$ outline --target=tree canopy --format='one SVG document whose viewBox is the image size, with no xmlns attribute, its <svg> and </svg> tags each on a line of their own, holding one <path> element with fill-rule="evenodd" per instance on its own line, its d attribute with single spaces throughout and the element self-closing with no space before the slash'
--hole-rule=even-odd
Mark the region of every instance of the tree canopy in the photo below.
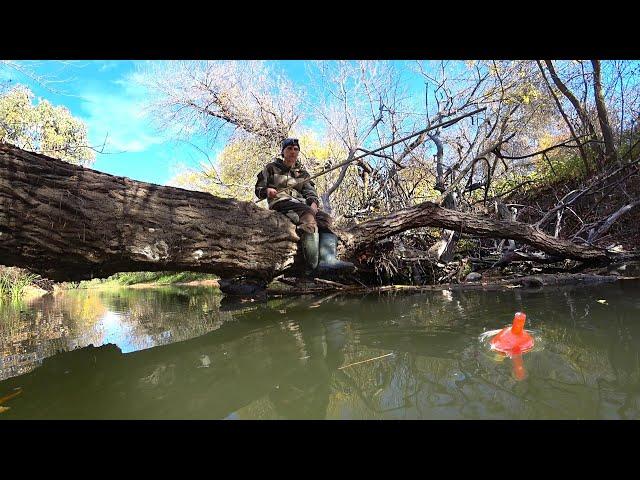
<svg viewBox="0 0 640 480">
<path fill-rule="evenodd" d="M 35 99 L 31 90 L 24 86 L 16 86 L 0 95 L 0 141 L 13 144 L 21 148 L 42 153 L 78 165 L 89 166 L 95 161 L 95 151 L 89 147 L 87 136 L 87 127 L 81 119 L 74 117 L 66 107 L 53 105 L 47 100 Z"/>
</svg>

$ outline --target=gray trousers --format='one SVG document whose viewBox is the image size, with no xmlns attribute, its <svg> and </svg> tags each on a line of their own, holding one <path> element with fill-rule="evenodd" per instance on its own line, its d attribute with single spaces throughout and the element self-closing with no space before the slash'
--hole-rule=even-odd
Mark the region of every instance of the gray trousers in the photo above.
<svg viewBox="0 0 640 480">
<path fill-rule="evenodd" d="M 320 210 L 319 210 L 314 214 L 310 206 L 299 202 L 288 200 L 282 200 L 272 205 L 272 209 L 285 214 L 289 212 L 295 212 L 300 219 L 306 212 L 314 215 L 318 229 L 318 231 L 335 233 L 332 229 L 332 217 L 328 214 Z M 300 225 L 300 220 L 293 222 L 297 225 Z"/>
</svg>

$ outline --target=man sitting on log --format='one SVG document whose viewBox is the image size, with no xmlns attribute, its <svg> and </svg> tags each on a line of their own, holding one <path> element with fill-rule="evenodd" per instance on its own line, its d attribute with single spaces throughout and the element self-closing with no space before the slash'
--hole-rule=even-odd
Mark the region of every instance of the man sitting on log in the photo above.
<svg viewBox="0 0 640 480">
<path fill-rule="evenodd" d="M 298 158 L 300 151 L 299 141 L 295 138 L 286 138 L 281 145 L 281 158 L 277 158 L 265 166 L 258 176 L 255 188 L 255 195 L 261 199 L 267 198 L 269 208 L 283 213 L 297 225 L 296 231 L 301 238 L 301 244 L 306 266 L 305 275 L 311 275 L 315 270 L 319 274 L 352 271 L 354 267 L 352 263 L 337 260 L 336 256 L 338 236 L 331 230 L 332 217 L 319 209 L 320 202 L 313 182 L 309 180 L 310 175 L 304 168 Z"/>
</svg>

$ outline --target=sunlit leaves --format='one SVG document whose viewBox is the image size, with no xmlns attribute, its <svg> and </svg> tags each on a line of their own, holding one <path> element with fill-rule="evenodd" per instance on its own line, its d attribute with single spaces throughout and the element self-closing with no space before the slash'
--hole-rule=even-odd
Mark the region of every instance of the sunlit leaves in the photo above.
<svg viewBox="0 0 640 480">
<path fill-rule="evenodd" d="M 38 152 L 76 164 L 87 166 L 91 165 L 96 157 L 94 151 L 88 147 L 87 132 L 86 125 L 80 119 L 73 117 L 67 108 L 63 106 L 55 106 L 45 100 L 38 100 L 34 105 L 34 94 L 27 88 L 19 85 L 0 96 L 0 141 L 11 143 L 21 148 Z"/>
</svg>

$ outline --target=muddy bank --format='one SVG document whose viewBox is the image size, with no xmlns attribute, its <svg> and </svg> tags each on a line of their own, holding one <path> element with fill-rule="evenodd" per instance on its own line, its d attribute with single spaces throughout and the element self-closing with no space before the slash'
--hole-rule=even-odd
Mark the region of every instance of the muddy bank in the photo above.
<svg viewBox="0 0 640 480">
<path fill-rule="evenodd" d="M 339 284 L 335 282 L 317 282 L 309 281 L 305 283 L 301 282 L 298 288 L 276 288 L 270 287 L 267 291 L 267 295 L 275 297 L 279 296 L 328 293 L 334 292 L 354 294 L 378 292 L 414 292 L 452 290 L 482 290 L 491 291 L 518 288 L 534 289 L 546 287 L 551 287 L 608 283 L 625 280 L 640 280 L 640 276 L 607 275 L 579 273 L 575 274 L 545 274 L 525 276 L 517 276 L 506 278 L 493 278 L 472 282 L 414 286 L 415 285 L 389 285 L 378 287 L 370 287 Z"/>
<path fill-rule="evenodd" d="M 203 286 L 210 287 L 219 288 L 218 280 L 212 279 L 206 280 L 199 280 L 187 282 L 180 282 L 165 284 L 167 283 L 157 283 L 153 282 L 147 283 L 142 283 L 130 285 L 122 285 L 123 287 L 130 288 L 154 288 L 162 286 L 166 286 L 170 285 L 175 286 Z"/>
<path fill-rule="evenodd" d="M 458 283 L 448 283 L 433 285 L 407 285 L 399 284 L 379 286 L 366 286 L 319 279 L 290 279 L 284 278 L 276 280 L 270 284 L 266 291 L 268 297 L 292 296 L 299 295 L 335 293 L 345 293 L 356 294 L 378 292 L 410 292 L 456 290 L 483 290 L 490 291 L 523 288 L 531 289 L 556 286 L 584 285 L 602 283 L 610 283 L 623 280 L 640 280 L 640 264 L 635 264 L 619 270 L 611 270 L 598 273 L 566 273 L 523 275 L 516 275 L 501 277 L 482 277 Z M 169 286 L 194 286 L 219 288 L 218 280 L 210 279 L 166 284 L 153 282 L 118 286 L 118 288 L 147 289 Z M 40 295 L 48 292 L 37 288 Z M 113 288 L 113 285 L 105 286 L 101 288 Z M 91 288 L 101 289 L 100 285 Z M 231 297 L 235 296 L 226 294 Z"/>
</svg>

